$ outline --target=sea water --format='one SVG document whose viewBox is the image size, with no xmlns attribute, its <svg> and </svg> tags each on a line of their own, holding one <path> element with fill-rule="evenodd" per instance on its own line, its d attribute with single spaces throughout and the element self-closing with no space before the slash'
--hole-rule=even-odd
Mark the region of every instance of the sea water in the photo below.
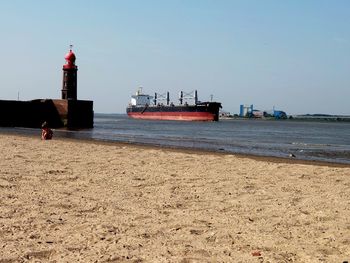
<svg viewBox="0 0 350 263">
<path fill-rule="evenodd" d="M 303 160 L 311 160 L 350 164 L 350 122 L 278 120 L 244 120 L 238 119 L 221 120 L 217 122 L 196 122 L 174 121 L 139 120 L 129 118 L 124 114 L 96 114 L 94 120 L 94 129 L 73 131 L 67 130 L 55 130 L 55 136 L 71 138 L 133 143 L 140 144 L 213 151 L 279 157 L 291 157 Z M 0 131 L 9 131 L 19 133 L 39 133 L 36 129 L 10 128 L 1 128 Z"/>
</svg>

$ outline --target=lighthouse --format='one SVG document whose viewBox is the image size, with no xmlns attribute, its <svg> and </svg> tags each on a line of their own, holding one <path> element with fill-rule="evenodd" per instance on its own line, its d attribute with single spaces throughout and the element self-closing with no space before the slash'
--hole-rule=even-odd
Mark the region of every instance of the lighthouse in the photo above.
<svg viewBox="0 0 350 263">
<path fill-rule="evenodd" d="M 63 65 L 63 72 L 62 93 L 62 97 L 60 97 L 64 100 L 77 100 L 77 72 L 78 68 L 75 64 L 76 57 L 73 51 L 72 50 L 72 45 L 70 45 L 70 49 L 68 53 L 65 56 L 66 64 Z"/>
<path fill-rule="evenodd" d="M 50 127 L 55 128 L 79 129 L 86 128 L 93 128 L 94 120 L 93 101 L 89 100 L 77 100 L 77 72 L 78 68 L 75 64 L 76 58 L 71 45 L 69 51 L 65 56 L 66 63 L 63 66 L 62 96 L 61 99 L 35 99 L 30 101 L 10 100 L 0 100 L 0 111 L 2 114 L 0 118 L 0 127 L 22 127 L 39 128 L 45 122 L 49 123 Z"/>
</svg>

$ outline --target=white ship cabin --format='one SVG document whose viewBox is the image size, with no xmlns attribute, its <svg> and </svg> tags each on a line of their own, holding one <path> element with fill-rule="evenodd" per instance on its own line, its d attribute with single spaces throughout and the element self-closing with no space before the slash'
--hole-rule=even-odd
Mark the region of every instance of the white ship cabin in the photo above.
<svg viewBox="0 0 350 263">
<path fill-rule="evenodd" d="M 136 95 L 132 95 L 131 100 L 131 105 L 134 106 L 139 106 L 150 105 L 154 97 L 146 94 L 142 94 L 142 90 L 140 88 L 136 93 Z"/>
</svg>

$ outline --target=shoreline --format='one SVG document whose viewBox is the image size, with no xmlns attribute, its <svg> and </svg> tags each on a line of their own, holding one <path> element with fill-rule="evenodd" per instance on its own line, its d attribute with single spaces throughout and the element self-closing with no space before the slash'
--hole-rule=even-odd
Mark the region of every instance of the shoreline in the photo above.
<svg viewBox="0 0 350 263">
<path fill-rule="evenodd" d="M 345 168 L 349 168 L 350 164 L 334 162 L 307 160 L 300 159 L 294 158 L 283 157 L 269 156 L 265 156 L 249 154 L 236 153 L 224 152 L 216 151 L 208 149 L 203 149 L 187 148 L 172 146 L 155 145 L 145 144 L 134 142 L 124 142 L 103 140 L 95 139 L 73 138 L 57 137 L 54 136 L 53 140 L 74 141 L 85 143 L 99 144 L 104 145 L 124 145 L 138 147 L 145 149 L 162 149 L 175 152 L 180 152 L 198 154 L 203 154 L 224 155 L 232 155 L 238 158 L 245 158 L 259 161 L 276 163 L 297 164 L 312 165 L 334 167 Z M 33 138 L 38 138 L 38 136 L 30 134 L 25 134 L 6 132 L 2 132 L 0 135 L 3 134 L 13 136 L 21 136 Z"/>
</svg>

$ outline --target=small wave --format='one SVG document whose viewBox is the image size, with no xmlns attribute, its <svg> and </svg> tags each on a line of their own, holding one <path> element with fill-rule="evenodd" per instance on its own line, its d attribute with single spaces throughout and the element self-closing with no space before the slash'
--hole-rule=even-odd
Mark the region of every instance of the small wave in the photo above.
<svg viewBox="0 0 350 263">
<path fill-rule="evenodd" d="M 317 147 L 336 147 L 339 145 L 327 144 L 313 144 L 305 143 L 293 142 L 290 144 L 294 145 L 299 146 Z"/>
<path fill-rule="evenodd" d="M 293 142 L 290 144 L 294 145 L 298 145 L 307 146 L 308 144 L 307 143 Z"/>
</svg>

